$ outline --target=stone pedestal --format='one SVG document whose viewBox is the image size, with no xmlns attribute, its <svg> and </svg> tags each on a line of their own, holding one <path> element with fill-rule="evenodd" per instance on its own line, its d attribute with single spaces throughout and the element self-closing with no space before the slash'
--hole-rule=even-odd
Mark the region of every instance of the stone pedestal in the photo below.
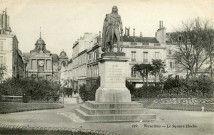
<svg viewBox="0 0 214 135">
<path fill-rule="evenodd" d="M 125 79 L 127 75 L 128 66 L 127 59 L 126 57 L 125 59 L 125 53 L 104 53 L 99 61 L 100 63 L 99 68 L 101 80 L 101 85 L 98 89 L 97 88 L 95 101 L 88 101 L 81 105 L 80 108 L 75 110 L 75 113 L 81 118 L 87 122 L 111 122 L 134 121 L 148 121 L 157 119 L 155 114 L 149 114 L 146 109 L 143 108 L 143 104 L 135 102 L 131 102 L 131 96 L 130 91 L 126 88 L 125 83 Z"/>
<path fill-rule="evenodd" d="M 114 102 L 115 103 L 127 102 L 131 102 L 131 96 L 130 91 L 126 88 L 125 83 L 125 79 L 127 75 L 127 63 L 128 59 L 126 58 L 124 53 L 108 53 L 106 54 L 104 53 L 99 61 L 100 63 L 99 68 L 101 80 L 101 85 L 96 92 L 96 101 L 98 102 L 107 103 L 111 102 L 110 103 Z"/>
</svg>

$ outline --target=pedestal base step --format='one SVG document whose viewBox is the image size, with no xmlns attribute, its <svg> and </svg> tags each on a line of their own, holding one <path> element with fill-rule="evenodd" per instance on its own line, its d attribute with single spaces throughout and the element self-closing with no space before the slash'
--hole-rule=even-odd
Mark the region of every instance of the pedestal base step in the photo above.
<svg viewBox="0 0 214 135">
<path fill-rule="evenodd" d="M 143 104 L 135 102 L 121 103 L 102 103 L 94 101 L 88 101 L 84 103 L 86 104 L 85 105 L 91 108 L 98 109 L 110 109 L 114 108 L 116 109 L 131 108 L 143 108 Z"/>
<path fill-rule="evenodd" d="M 127 103 L 100 103 L 92 101 L 90 101 L 80 106 L 80 108 L 75 110 L 76 115 L 77 115 L 81 118 L 87 122 L 119 122 L 138 121 L 149 121 L 157 119 L 155 114 L 149 114 L 147 110 L 143 108 L 142 104 L 140 103 L 133 102 Z"/>
<path fill-rule="evenodd" d="M 156 115 L 152 114 L 113 114 L 97 115 L 91 115 L 87 114 L 79 109 L 76 109 L 75 111 L 78 116 L 87 122 L 118 122 L 122 121 L 126 122 L 131 121 L 149 121 L 154 120 L 156 119 Z"/>
<path fill-rule="evenodd" d="M 99 109 L 97 109 L 91 108 L 85 105 L 81 105 L 80 108 L 81 110 L 87 114 L 92 115 L 97 115 L 112 114 L 140 114 L 149 112 L 146 110 L 148 109 L 140 108 L 118 108 L 120 109 L 115 108 Z"/>
</svg>

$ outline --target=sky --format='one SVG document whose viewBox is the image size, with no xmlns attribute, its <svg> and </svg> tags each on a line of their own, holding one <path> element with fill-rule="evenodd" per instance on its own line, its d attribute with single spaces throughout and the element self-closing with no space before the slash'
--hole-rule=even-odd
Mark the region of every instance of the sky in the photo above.
<svg viewBox="0 0 214 135">
<path fill-rule="evenodd" d="M 131 36 L 135 27 L 135 35 L 139 36 L 141 31 L 145 37 L 154 37 L 155 33 L 159 26 L 159 21 L 162 20 L 167 32 L 171 32 L 177 28 L 184 21 L 198 17 L 206 19 L 214 20 L 214 0 L 0 0 L 0 13 L 7 7 L 7 12 L 10 17 L 10 25 L 14 34 L 17 36 L 19 43 L 19 47 L 22 52 L 28 52 L 33 49 L 34 49 L 36 40 L 39 38 L 40 28 L 41 28 L 42 37 L 46 43 L 46 48 L 52 52 L 58 54 L 63 50 L 65 51 L 70 59 L 72 55 L 72 47 L 74 42 L 80 38 L 85 32 L 97 34 L 102 31 L 103 23 L 106 14 L 111 13 L 112 6 L 118 6 L 118 12 L 121 16 L 123 24 L 123 27 L 130 27 L 130 32 Z"/>
</svg>

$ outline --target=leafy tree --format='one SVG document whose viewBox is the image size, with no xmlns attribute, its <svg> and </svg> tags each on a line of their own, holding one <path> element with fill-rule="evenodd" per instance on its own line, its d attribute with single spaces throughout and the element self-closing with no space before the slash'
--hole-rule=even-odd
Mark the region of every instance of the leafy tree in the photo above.
<svg viewBox="0 0 214 135">
<path fill-rule="evenodd" d="M 100 87 L 100 78 L 95 79 L 97 80 L 90 81 L 87 85 L 85 84 L 81 85 L 79 90 L 79 94 L 82 100 L 85 101 L 94 101 L 95 99 L 96 90 Z"/>
<path fill-rule="evenodd" d="M 0 65 L 0 83 L 4 80 L 4 76 L 7 72 L 7 70 L 6 66 Z"/>
<path fill-rule="evenodd" d="M 134 85 L 130 82 L 126 80 L 126 86 L 130 91 L 131 95 L 134 95 L 136 91 L 136 89 Z"/>
<path fill-rule="evenodd" d="M 138 71 L 143 79 L 143 82 L 146 84 L 147 87 L 148 83 L 148 79 L 149 73 L 153 70 L 153 66 L 150 64 L 135 64 L 134 67 L 136 70 L 137 71 Z M 144 78 L 146 78 L 146 83 L 145 83 Z"/>
<path fill-rule="evenodd" d="M 26 95 L 30 96 L 32 100 L 44 100 L 48 101 L 50 100 L 57 101 L 59 98 L 59 89 L 60 89 L 58 85 L 52 85 L 52 83 L 48 81 L 44 80 L 35 80 L 28 78 L 24 78 L 20 79 L 16 78 L 11 78 L 4 81 L 4 82 L 0 84 L 0 93 L 5 94 L 3 95 L 8 95 L 21 96 Z"/>
<path fill-rule="evenodd" d="M 164 88 L 165 92 L 166 92 L 171 95 L 173 91 L 173 90 L 176 90 L 174 88 L 176 88 L 180 87 L 181 85 L 181 80 L 174 78 L 176 79 L 172 78 L 168 78 L 164 83 Z M 178 89 L 176 89 L 177 90 L 176 93 L 179 94 L 179 93 Z"/>
<path fill-rule="evenodd" d="M 153 59 L 152 61 L 152 65 L 153 67 L 151 73 L 151 74 L 155 76 L 155 81 L 156 83 L 157 74 L 159 76 L 159 80 L 161 80 L 160 77 L 161 75 L 160 74 L 167 72 L 165 70 L 165 66 L 166 66 L 163 60 L 159 59 Z"/>
</svg>

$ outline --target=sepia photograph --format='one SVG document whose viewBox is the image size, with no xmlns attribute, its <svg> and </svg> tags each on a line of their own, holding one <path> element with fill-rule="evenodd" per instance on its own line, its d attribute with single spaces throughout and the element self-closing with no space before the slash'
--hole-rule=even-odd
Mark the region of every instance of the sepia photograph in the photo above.
<svg viewBox="0 0 214 135">
<path fill-rule="evenodd" d="M 214 135 L 214 4 L 214 0 L 0 0 L 0 135 Z"/>
</svg>

